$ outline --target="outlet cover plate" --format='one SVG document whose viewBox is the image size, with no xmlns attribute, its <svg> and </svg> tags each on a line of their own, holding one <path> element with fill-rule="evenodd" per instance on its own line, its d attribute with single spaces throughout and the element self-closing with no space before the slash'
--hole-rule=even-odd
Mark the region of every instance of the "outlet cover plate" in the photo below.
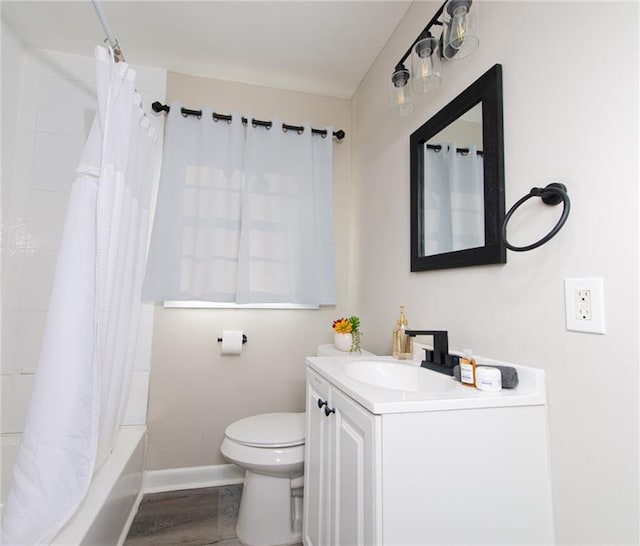
<svg viewBox="0 0 640 546">
<path fill-rule="evenodd" d="M 602 278 L 570 278 L 565 280 L 565 300 L 566 328 L 567 330 L 601 334 L 605 334 L 604 291 Z M 585 304 L 584 298 L 581 298 L 579 292 L 586 291 L 590 301 Z M 586 305 L 589 312 L 585 314 L 585 305 Z M 582 318 L 585 316 L 589 318 Z"/>
</svg>

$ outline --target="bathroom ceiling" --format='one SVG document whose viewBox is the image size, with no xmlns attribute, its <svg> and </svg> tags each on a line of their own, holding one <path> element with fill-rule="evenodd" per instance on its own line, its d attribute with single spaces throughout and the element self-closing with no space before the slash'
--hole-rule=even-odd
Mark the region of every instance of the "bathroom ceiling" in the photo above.
<svg viewBox="0 0 640 546">
<path fill-rule="evenodd" d="M 358 1 L 151 1 L 102 0 L 101 4 L 113 33 L 128 60 L 133 63 L 167 68 L 172 71 L 345 98 L 351 96 L 411 3 L 407 1 L 362 0 Z M 65 2 L 51 1 L 40 2 L 3 0 L 1 6 L 3 20 L 27 46 L 87 55 L 105 37 L 90 0 Z"/>
</svg>

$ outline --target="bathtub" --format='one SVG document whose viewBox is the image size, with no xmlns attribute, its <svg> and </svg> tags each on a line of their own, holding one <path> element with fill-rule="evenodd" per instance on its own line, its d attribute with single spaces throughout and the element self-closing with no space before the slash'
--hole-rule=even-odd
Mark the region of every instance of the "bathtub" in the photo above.
<svg viewBox="0 0 640 546">
<path fill-rule="evenodd" d="M 101 545 L 108 546 L 119 545 L 123 543 L 136 511 L 142 495 L 142 487 L 145 453 L 146 426 L 125 426 L 120 429 L 112 454 L 94 476 L 87 495 L 76 514 L 55 538 L 52 545 Z M 0 435 L 0 453 L 2 468 L 2 506 L 7 498 L 19 444 L 20 436 L 16 434 Z"/>
</svg>

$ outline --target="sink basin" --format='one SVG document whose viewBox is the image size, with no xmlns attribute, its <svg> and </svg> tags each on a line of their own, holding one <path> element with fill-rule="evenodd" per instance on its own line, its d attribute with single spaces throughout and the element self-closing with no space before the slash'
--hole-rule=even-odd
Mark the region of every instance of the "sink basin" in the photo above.
<svg viewBox="0 0 640 546">
<path fill-rule="evenodd" d="M 437 373 L 428 371 L 418 366 L 393 361 L 375 360 L 356 360 L 348 362 L 344 365 L 344 371 L 347 376 L 358 381 L 377 387 L 394 390 L 413 392 L 443 393 L 455 389 L 458 385 L 452 377 Z"/>
</svg>

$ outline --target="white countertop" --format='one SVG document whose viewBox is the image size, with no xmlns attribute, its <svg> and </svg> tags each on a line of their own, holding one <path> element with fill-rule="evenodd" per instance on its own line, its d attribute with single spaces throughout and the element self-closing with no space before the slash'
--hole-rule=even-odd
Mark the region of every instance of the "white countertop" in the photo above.
<svg viewBox="0 0 640 546">
<path fill-rule="evenodd" d="M 464 386 L 452 377 L 423 368 L 419 370 L 427 375 L 428 383 L 433 382 L 433 389 L 428 391 L 404 391 L 375 386 L 352 378 L 345 372 L 345 366 L 348 362 L 356 360 L 383 360 L 396 362 L 400 365 L 415 366 L 419 367 L 419 363 L 412 361 L 396 361 L 391 357 L 362 356 L 346 356 L 344 357 L 307 357 L 306 362 L 308 366 L 374 414 L 434 411 L 481 408 L 542 405 L 546 405 L 546 396 L 543 370 L 513 364 L 480 357 L 475 357 L 479 365 L 498 365 L 515 367 L 518 371 L 519 385 L 514 389 L 504 389 L 498 392 L 488 392 Z"/>
</svg>

